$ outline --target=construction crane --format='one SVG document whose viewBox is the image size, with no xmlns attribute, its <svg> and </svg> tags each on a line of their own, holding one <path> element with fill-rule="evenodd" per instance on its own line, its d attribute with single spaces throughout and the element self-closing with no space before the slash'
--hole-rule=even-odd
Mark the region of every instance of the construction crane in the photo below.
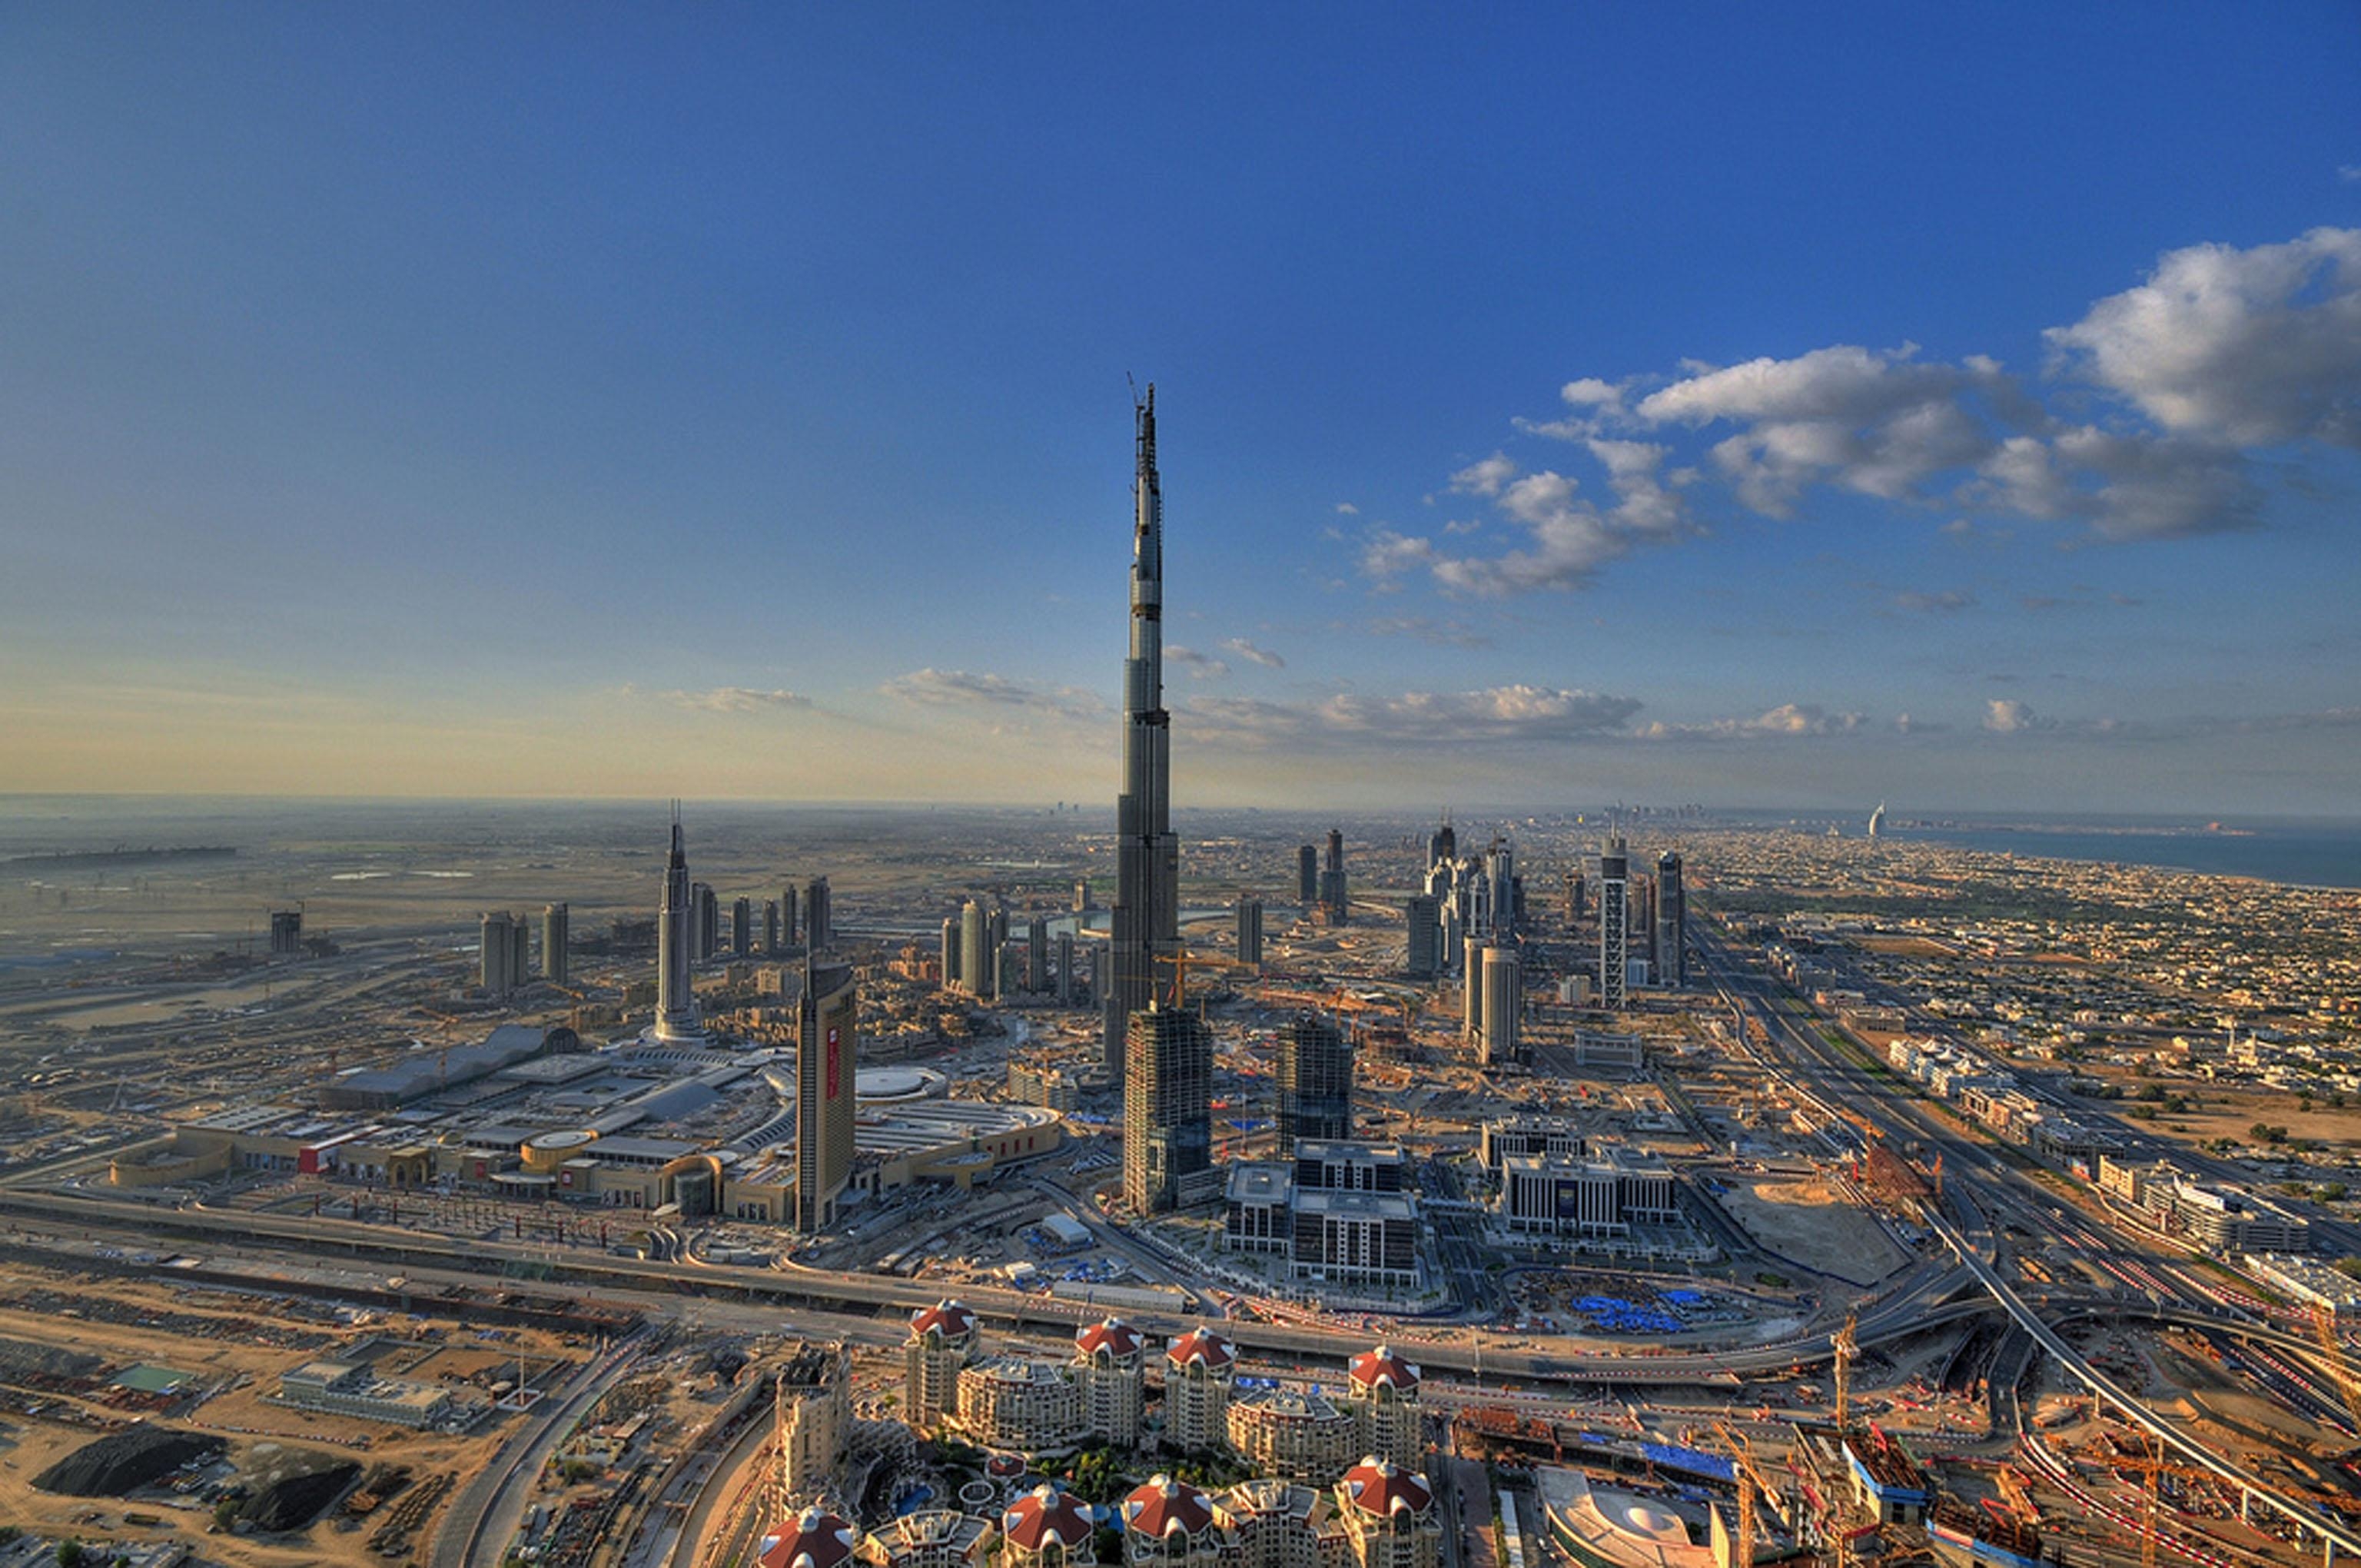
<svg viewBox="0 0 2361 1568">
<path fill-rule="evenodd" d="M 1848 1433 L 1851 1365 L 1858 1354 L 1857 1331 L 1857 1312 L 1849 1312 L 1843 1326 L 1831 1339 L 1835 1373 L 1836 1394 L 1834 1418 L 1838 1436 L 1840 1443 Z"/>
<path fill-rule="evenodd" d="M 2355 1423 L 2355 1434 L 2361 1437 L 2361 1377 L 2357 1377 L 2345 1355 L 2336 1325 L 2336 1315 L 2333 1306 L 2323 1301 L 2312 1304 L 2312 1315 L 2314 1336 L 2322 1347 L 2328 1371 L 2343 1395 Z"/>
<path fill-rule="evenodd" d="M 1177 1010 L 1183 1005 L 1185 997 L 1185 975 L 1190 968 L 1229 967 L 1216 959 L 1197 956 L 1184 948 L 1169 955 L 1158 955 L 1154 961 L 1158 966 L 1170 966 L 1174 970 L 1174 980 L 1169 1004 Z"/>
<path fill-rule="evenodd" d="M 1734 1568 L 1752 1568 L 1756 1530 L 1756 1501 L 1758 1494 L 1775 1498 L 1778 1489 L 1764 1477 L 1754 1463 L 1748 1440 L 1724 1422 L 1716 1421 L 1713 1430 L 1731 1454 L 1738 1497 L 1739 1537 L 1734 1556 Z"/>
</svg>

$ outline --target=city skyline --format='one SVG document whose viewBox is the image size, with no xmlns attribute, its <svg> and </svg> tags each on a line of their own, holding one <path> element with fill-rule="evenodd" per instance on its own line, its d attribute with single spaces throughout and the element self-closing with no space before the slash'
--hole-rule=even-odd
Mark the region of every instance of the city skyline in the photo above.
<svg viewBox="0 0 2361 1568">
<path fill-rule="evenodd" d="M 1761 806 L 2332 812 L 2354 799 L 2361 717 L 2344 522 L 2361 444 L 2361 154 L 2344 113 L 2361 46 L 2326 5 L 2262 15 L 2200 7 L 2125 38 L 2100 13 L 2002 7 L 1964 19 L 1719 16 L 1685 28 L 1616 16 L 1364 26 L 946 19 L 923 47 L 827 18 L 582 19 L 560 35 L 522 17 L 169 19 L 129 39 L 65 12 L 12 17 L 0 71 L 19 213 L 1 455 L 14 478 L 0 604 L 0 791 L 1101 802 L 1115 794 L 1124 373 L 1159 382 L 1170 429 L 1174 805 L 1383 807 L 1639 797 Z"/>
</svg>

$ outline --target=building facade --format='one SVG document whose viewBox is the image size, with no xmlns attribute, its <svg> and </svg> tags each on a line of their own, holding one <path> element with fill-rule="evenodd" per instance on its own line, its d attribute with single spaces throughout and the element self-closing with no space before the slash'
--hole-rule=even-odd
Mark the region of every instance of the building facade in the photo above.
<svg viewBox="0 0 2361 1568">
<path fill-rule="evenodd" d="M 1098 1323 L 1084 1326 L 1076 1335 L 1073 1372 L 1081 1389 L 1083 1426 L 1112 1445 L 1134 1449 L 1140 1443 L 1145 1404 L 1145 1336 L 1119 1318 L 1110 1317 Z"/>
<path fill-rule="evenodd" d="M 1277 1091 L 1277 1152 L 1283 1157 L 1293 1154 L 1299 1139 L 1339 1139 L 1351 1137 L 1355 1061 L 1352 1045 L 1331 1017 L 1303 1011 L 1290 1017 L 1279 1031 L 1274 1073 Z"/>
<path fill-rule="evenodd" d="M 1185 1453 L 1217 1450 L 1227 1439 L 1226 1413 L 1235 1376 L 1235 1351 L 1229 1340 L 1202 1325 L 1170 1342 L 1166 1355 L 1165 1430 L 1168 1443 Z"/>
<path fill-rule="evenodd" d="M 1388 1346 L 1381 1345 L 1350 1358 L 1347 1366 L 1346 1400 L 1356 1420 L 1359 1452 L 1385 1460 L 1406 1471 L 1423 1471 L 1426 1449 L 1424 1414 L 1420 1397 L 1421 1369 Z"/>
<path fill-rule="evenodd" d="M 1180 1206 L 1189 1179 L 1212 1169 L 1211 1113 L 1213 1043 L 1209 1025 L 1195 1012 L 1149 1006 L 1130 1014 L 1124 1076 L 1124 1200 L 1136 1214 L 1165 1212 Z"/>
<path fill-rule="evenodd" d="M 947 1413 L 955 1408 L 958 1375 L 976 1350 L 980 1335 L 979 1323 L 973 1311 L 957 1299 L 948 1299 L 913 1314 L 906 1346 L 905 1414 L 909 1423 L 923 1430 L 939 1426 Z"/>
<path fill-rule="evenodd" d="M 1396 1465 L 1379 1457 L 1369 1457 L 1345 1470 L 1337 1486 L 1338 1513 L 1347 1536 L 1353 1568 L 1436 1568 L 1442 1552 L 1442 1530 L 1433 1489 L 1422 1472 Z"/>
<path fill-rule="evenodd" d="M 1282 1387 L 1254 1390 L 1231 1398 L 1226 1414 L 1227 1446 L 1259 1474 L 1323 1486 L 1332 1484 L 1352 1462 L 1358 1434 L 1355 1415 L 1333 1403 L 1325 1395 L 1313 1390 Z"/>
<path fill-rule="evenodd" d="M 956 1423 L 962 1432 L 980 1445 L 1031 1456 L 1071 1448 L 1084 1431 L 1082 1387 L 1069 1367 L 1055 1362 L 1011 1355 L 987 1358 L 964 1366 L 956 1376 Z"/>
<path fill-rule="evenodd" d="M 796 1229 L 813 1234 L 831 1223 L 851 1173 L 854 1150 L 857 1071 L 857 991 L 851 965 L 817 966 L 807 963 L 805 992 L 798 1003 Z"/>
</svg>

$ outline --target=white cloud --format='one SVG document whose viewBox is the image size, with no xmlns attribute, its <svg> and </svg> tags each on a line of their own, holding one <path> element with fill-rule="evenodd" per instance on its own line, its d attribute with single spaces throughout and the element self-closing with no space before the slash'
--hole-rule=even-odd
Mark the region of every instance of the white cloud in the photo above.
<svg viewBox="0 0 2361 1568">
<path fill-rule="evenodd" d="M 2213 243 L 2167 252 L 2145 284 L 2098 302 L 2079 323 L 2046 334 L 2065 369 L 2120 395 L 2169 432 L 2245 447 L 2306 439 L 2361 449 L 2361 230 L 2323 227 L 2286 243 L 2240 249 Z"/>
<path fill-rule="evenodd" d="M 1862 729 L 1865 716 L 1854 711 L 1831 711 L 1819 705 L 1786 703 L 1752 718 L 1715 720 L 1692 724 L 1653 723 L 1641 732 L 1644 738 L 1654 740 L 1714 740 L 1776 737 L 1816 737 L 1851 734 Z"/>
<path fill-rule="evenodd" d="M 1336 503 L 1334 509 L 1336 514 L 1347 516 L 1359 516 L 1359 509 L 1354 504 L 1348 501 Z"/>
<path fill-rule="evenodd" d="M 1988 701 L 1982 723 L 1985 730 L 2003 734 L 2016 733 L 2047 726 L 2048 721 L 2037 717 L 2028 704 L 2017 699 L 1994 698 Z"/>
<path fill-rule="evenodd" d="M 1410 570 L 1428 565 L 1434 557 L 1433 543 L 1425 539 L 1406 536 L 1389 529 L 1380 528 L 1372 533 L 1363 546 L 1360 565 L 1364 574 L 1382 583 L 1389 581 Z"/>
<path fill-rule="evenodd" d="M 1226 640 L 1222 645 L 1234 653 L 1263 667 L 1277 669 L 1285 667 L 1286 661 L 1278 653 L 1259 647 L 1247 639 L 1240 637 Z"/>
<path fill-rule="evenodd" d="M 1225 676 L 1231 672 L 1228 664 L 1221 660 L 1180 644 L 1171 644 L 1164 648 L 1163 652 L 1167 661 L 1189 670 L 1196 679 L 1214 679 Z"/>
<path fill-rule="evenodd" d="M 1453 491 L 1488 497 L 1498 496 L 1518 471 L 1518 466 L 1502 453 L 1498 452 L 1451 475 L 1450 485 Z"/>
<path fill-rule="evenodd" d="M 919 706 L 988 708 L 1019 708 L 1084 717 L 1104 711 L 1103 700 L 1089 693 L 1069 688 L 1041 688 L 995 674 L 940 670 L 929 667 L 887 680 L 880 688 L 887 696 Z"/>
<path fill-rule="evenodd" d="M 785 689 L 763 690 L 731 685 L 694 692 L 682 690 L 664 692 L 664 699 L 689 709 L 719 714 L 741 714 L 812 707 L 809 697 Z"/>
<path fill-rule="evenodd" d="M 1196 698 L 1178 719 L 1212 744 L 1247 749 L 1269 747 L 1388 750 L 1409 744 L 1481 743 L 1553 744 L 1619 735 L 1642 705 L 1636 698 L 1521 684 L 1455 693 L 1411 692 L 1380 697 L 1343 693 L 1314 703 L 1294 704 L 1231 698 Z"/>
</svg>

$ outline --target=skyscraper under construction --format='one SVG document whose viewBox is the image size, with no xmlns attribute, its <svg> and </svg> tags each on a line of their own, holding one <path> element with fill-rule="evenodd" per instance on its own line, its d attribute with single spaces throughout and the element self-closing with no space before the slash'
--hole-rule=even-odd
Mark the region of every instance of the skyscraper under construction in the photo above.
<svg viewBox="0 0 2361 1568">
<path fill-rule="evenodd" d="M 1211 1098 L 1214 1043 L 1208 1024 L 1196 1013 L 1182 1007 L 1143 1007 L 1127 1016 L 1124 1098 L 1123 1191 L 1126 1203 L 1137 1214 L 1162 1212 L 1179 1206 L 1196 1185 L 1188 1179 L 1212 1170 Z"/>
<path fill-rule="evenodd" d="M 1110 927 L 1111 973 L 1103 993 L 1104 1064 L 1119 1079 L 1126 1071 L 1131 1016 L 1148 1008 L 1159 984 L 1159 960 L 1178 956 L 1178 844 L 1170 821 L 1170 716 L 1161 702 L 1161 507 L 1157 458 L 1153 384 L 1136 409 L 1135 537 L 1130 591 L 1129 653 L 1125 664 L 1122 788 L 1117 801 L 1116 885 Z"/>
</svg>

